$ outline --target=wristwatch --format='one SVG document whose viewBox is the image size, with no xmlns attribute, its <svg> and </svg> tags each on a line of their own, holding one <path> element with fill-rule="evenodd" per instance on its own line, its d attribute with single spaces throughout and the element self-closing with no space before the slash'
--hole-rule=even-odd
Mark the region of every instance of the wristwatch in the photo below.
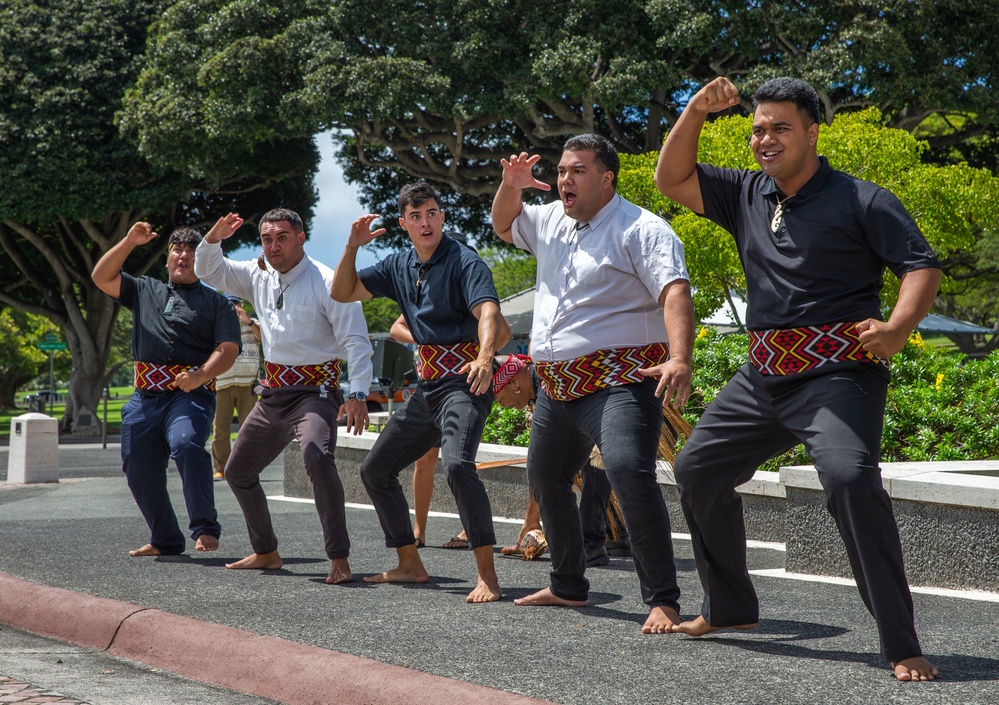
<svg viewBox="0 0 999 705">
<path fill-rule="evenodd" d="M 362 402 L 366 402 L 367 394 L 364 392 L 359 391 L 350 393 L 347 397 L 349 399 L 355 399 Z"/>
</svg>

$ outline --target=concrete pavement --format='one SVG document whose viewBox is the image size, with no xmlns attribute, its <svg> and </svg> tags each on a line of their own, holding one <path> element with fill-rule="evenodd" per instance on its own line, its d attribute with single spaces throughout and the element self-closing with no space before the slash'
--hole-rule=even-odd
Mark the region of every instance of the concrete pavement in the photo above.
<svg viewBox="0 0 999 705">
<path fill-rule="evenodd" d="M 759 630 L 692 639 L 677 635 L 644 636 L 639 631 L 646 614 L 630 559 L 614 558 L 609 566 L 590 570 L 591 606 L 577 610 L 515 607 L 512 600 L 545 585 L 550 564 L 496 557 L 505 600 L 493 605 L 466 605 L 462 599 L 473 586 L 474 566 L 470 553 L 433 548 L 461 529 L 456 517 L 431 518 L 429 547 L 420 552 L 432 576 L 427 586 L 366 585 L 358 578 L 390 568 L 395 554 L 385 547 L 373 510 L 362 506 L 348 507 L 355 583 L 331 587 L 322 582 L 328 568 L 314 506 L 272 498 L 271 505 L 286 567 L 278 571 L 229 572 L 222 565 L 251 551 L 238 508 L 224 482 L 215 484 L 223 531 L 220 552 L 172 557 L 133 559 L 126 552 L 148 540 L 148 534 L 121 476 L 116 446 L 61 445 L 59 484 L 0 487 L 0 620 L 17 628 L 0 627 L 0 673 L 96 705 L 156 703 L 370 702 L 502 702 L 714 704 L 771 703 L 999 703 L 999 597 L 916 593 L 917 620 L 926 654 L 945 671 L 936 683 L 897 684 L 878 656 L 877 633 L 854 587 L 830 582 L 809 582 L 782 577 L 783 553 L 774 545 L 750 548 L 750 561 L 763 605 Z M 687 540 L 675 540 L 685 615 L 697 612 L 701 594 Z M 264 474 L 265 491 L 275 497 L 283 494 L 280 460 Z M 501 543 L 515 540 L 518 522 L 496 524 Z M 57 665 L 47 655 L 26 663 L 17 653 L 61 651 Z M 170 490 L 184 522 L 179 479 L 170 473 Z M 141 701 L 135 692 L 152 693 L 144 678 L 164 686 L 162 693 Z M 114 688 L 105 687 L 95 669 L 113 671 Z M 0 479 L 5 479 L 6 456 L 0 449 Z M 58 641 L 39 640 L 25 631 L 43 633 Z"/>
</svg>

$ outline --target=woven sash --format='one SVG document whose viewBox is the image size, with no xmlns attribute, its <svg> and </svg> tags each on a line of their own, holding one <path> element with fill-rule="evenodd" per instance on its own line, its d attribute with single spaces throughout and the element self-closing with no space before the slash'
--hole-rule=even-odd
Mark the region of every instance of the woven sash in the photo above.
<svg viewBox="0 0 999 705">
<path fill-rule="evenodd" d="M 609 387 L 642 382 L 646 379 L 638 374 L 637 370 L 660 364 L 669 358 L 669 349 L 666 343 L 653 343 L 645 346 L 604 349 L 573 360 L 550 362 L 534 362 L 541 385 L 547 396 L 558 401 L 570 401 Z"/>
<path fill-rule="evenodd" d="M 178 389 L 172 385 L 177 376 L 183 372 L 197 369 L 197 366 L 171 365 L 134 361 L 134 387 L 138 390 L 160 392 L 174 391 Z M 202 386 L 209 391 L 215 391 L 216 382 L 213 377 Z"/>
<path fill-rule="evenodd" d="M 265 378 L 262 385 L 271 388 L 299 385 L 312 385 L 317 386 L 325 384 L 329 386 L 335 386 L 338 382 L 341 369 L 341 362 L 338 358 L 320 364 L 295 366 L 283 365 L 265 361 Z"/>
<path fill-rule="evenodd" d="M 480 345 L 476 342 L 464 342 L 452 345 L 418 345 L 418 352 L 419 359 L 416 368 L 419 379 L 425 381 L 434 380 L 459 374 L 459 370 L 466 364 L 477 359 Z"/>
<path fill-rule="evenodd" d="M 855 361 L 887 365 L 885 361 L 865 350 L 860 342 L 855 322 L 844 322 L 824 325 L 785 329 L 774 329 L 750 332 L 749 358 L 752 363 L 762 375 L 791 375 L 836 362 Z"/>
</svg>

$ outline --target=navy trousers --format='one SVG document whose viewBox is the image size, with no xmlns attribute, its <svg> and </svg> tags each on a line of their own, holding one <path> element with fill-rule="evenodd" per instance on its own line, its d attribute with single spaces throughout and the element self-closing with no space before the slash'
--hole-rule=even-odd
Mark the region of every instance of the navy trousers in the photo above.
<svg viewBox="0 0 999 705">
<path fill-rule="evenodd" d="M 121 450 L 124 473 L 133 496 L 150 530 L 150 544 L 164 555 L 184 553 L 186 543 L 185 537 L 180 528 L 167 491 L 167 467 L 170 458 L 174 459 L 181 477 L 191 536 L 195 540 L 204 533 L 218 538 L 221 532 L 214 501 L 214 486 L 211 457 L 205 448 L 214 418 L 215 394 L 201 388 L 188 393 L 175 391 L 160 395 L 144 395 L 137 391 L 122 409 Z"/>
</svg>

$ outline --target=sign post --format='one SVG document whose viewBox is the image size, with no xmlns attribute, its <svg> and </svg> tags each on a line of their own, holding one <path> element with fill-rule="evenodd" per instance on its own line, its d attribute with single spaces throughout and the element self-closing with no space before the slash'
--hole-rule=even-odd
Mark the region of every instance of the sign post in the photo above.
<svg viewBox="0 0 999 705">
<path fill-rule="evenodd" d="M 47 351 L 49 356 L 50 379 L 49 380 L 49 415 L 52 415 L 55 392 L 54 387 L 54 360 L 53 355 L 54 351 L 65 351 L 67 348 L 67 344 L 59 339 L 58 335 L 54 333 L 47 333 L 38 344 L 38 350 Z"/>
</svg>

